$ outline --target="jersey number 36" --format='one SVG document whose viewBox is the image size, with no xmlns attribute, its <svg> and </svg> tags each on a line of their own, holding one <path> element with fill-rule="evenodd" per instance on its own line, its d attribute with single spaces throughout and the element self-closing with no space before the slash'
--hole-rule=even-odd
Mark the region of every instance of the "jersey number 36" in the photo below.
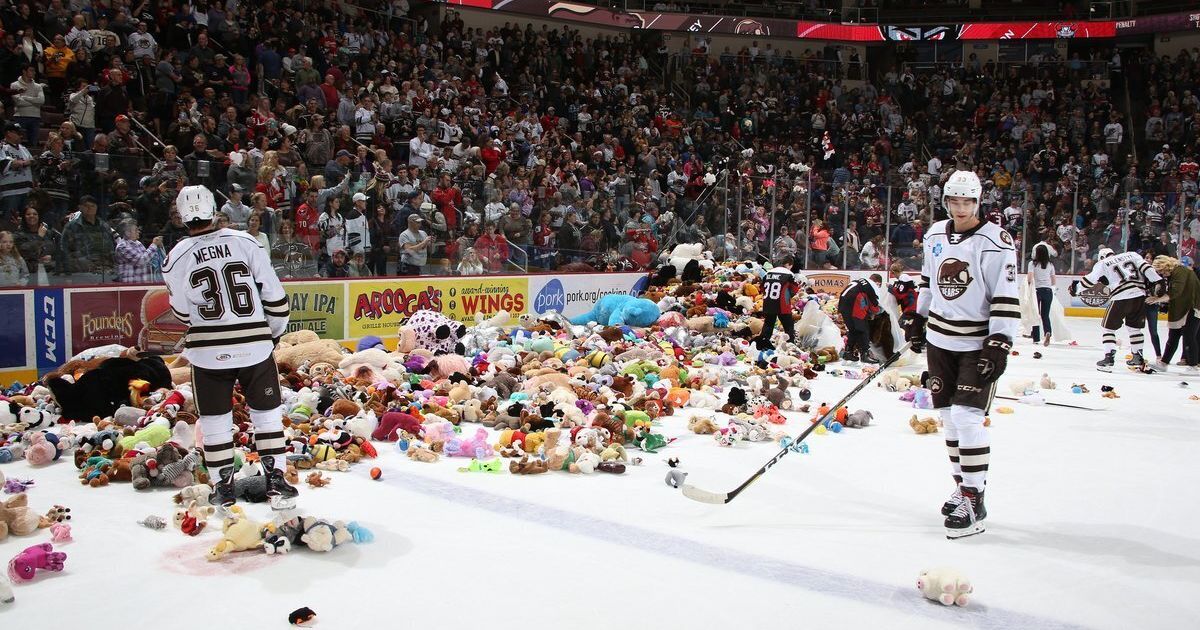
<svg viewBox="0 0 1200 630">
<path fill-rule="evenodd" d="M 221 267 L 219 274 L 214 268 L 208 267 L 199 268 L 192 272 L 189 279 L 192 288 L 199 288 L 205 304 L 196 309 L 201 318 L 208 321 L 222 320 L 226 313 L 226 302 L 230 311 L 240 317 L 248 317 L 254 314 L 253 292 L 250 284 L 244 281 L 253 278 L 246 263 L 240 261 L 227 263 Z"/>
</svg>

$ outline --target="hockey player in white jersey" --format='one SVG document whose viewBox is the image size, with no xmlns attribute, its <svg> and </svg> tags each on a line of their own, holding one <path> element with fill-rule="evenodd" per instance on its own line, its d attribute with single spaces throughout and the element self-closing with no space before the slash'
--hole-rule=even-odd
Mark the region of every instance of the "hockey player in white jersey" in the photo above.
<svg viewBox="0 0 1200 630">
<path fill-rule="evenodd" d="M 1114 253 L 1111 248 L 1101 247 L 1098 253 L 1098 260 L 1091 272 L 1079 280 L 1072 282 L 1070 292 L 1072 296 L 1077 295 L 1081 289 L 1090 289 L 1099 284 L 1107 286 L 1109 293 L 1109 301 L 1101 325 L 1104 331 L 1102 337 L 1105 355 L 1097 364 L 1098 370 L 1111 372 L 1114 365 L 1117 348 L 1117 331 L 1124 325 L 1130 343 L 1131 357 L 1126 364 L 1132 368 L 1145 370 L 1146 362 L 1143 356 L 1144 336 L 1143 329 L 1146 323 L 1145 301 L 1148 293 L 1158 297 L 1166 288 L 1164 280 L 1144 258 L 1135 252 Z"/>
<path fill-rule="evenodd" d="M 186 186 L 179 192 L 175 204 L 191 235 L 174 246 L 162 266 L 173 312 L 188 328 L 183 355 L 191 364 L 194 399 L 203 433 L 203 454 L 207 469 L 218 473 L 211 504 L 227 508 L 235 502 L 232 397 L 235 382 L 240 383 L 255 430 L 254 443 L 262 462 L 273 509 L 293 508 L 297 491 L 284 478 L 286 463 L 279 376 L 273 355 L 274 345 L 285 332 L 289 316 L 288 298 L 266 254 L 254 237 L 242 231 L 217 228 L 214 221 L 216 207 L 212 192 L 203 186 Z"/>
<path fill-rule="evenodd" d="M 984 493 L 990 455 L 990 439 L 984 421 L 994 393 L 996 381 L 1006 369 L 1009 352 L 1020 325 L 1016 253 L 1011 236 L 995 224 L 981 220 L 978 213 L 982 187 L 977 176 L 971 171 L 954 172 L 943 187 L 943 204 L 951 218 L 934 224 L 924 238 L 924 255 L 916 314 L 906 315 L 906 336 L 911 340 L 925 337 L 929 372 L 928 385 L 942 420 L 956 489 L 942 509 L 948 539 L 958 538 L 984 532 Z"/>
</svg>

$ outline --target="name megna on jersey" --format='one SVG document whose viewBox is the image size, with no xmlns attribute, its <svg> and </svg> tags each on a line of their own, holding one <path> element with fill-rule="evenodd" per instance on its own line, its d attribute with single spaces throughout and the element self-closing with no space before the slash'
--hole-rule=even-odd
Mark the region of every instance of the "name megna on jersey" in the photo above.
<svg viewBox="0 0 1200 630">
<path fill-rule="evenodd" d="M 217 244 L 198 248 L 192 252 L 196 263 L 203 263 L 218 258 L 231 257 L 232 253 L 228 244 Z"/>
</svg>

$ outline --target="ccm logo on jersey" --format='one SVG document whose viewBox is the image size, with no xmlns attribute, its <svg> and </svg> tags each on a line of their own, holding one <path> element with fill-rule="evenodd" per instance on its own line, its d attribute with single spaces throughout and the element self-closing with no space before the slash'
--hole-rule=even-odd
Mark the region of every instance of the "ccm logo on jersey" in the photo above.
<svg viewBox="0 0 1200 630">
<path fill-rule="evenodd" d="M 954 300 L 966 292 L 973 279 L 969 271 L 969 263 L 955 258 L 949 258 L 940 265 L 938 272 L 938 289 L 947 300 Z"/>
</svg>

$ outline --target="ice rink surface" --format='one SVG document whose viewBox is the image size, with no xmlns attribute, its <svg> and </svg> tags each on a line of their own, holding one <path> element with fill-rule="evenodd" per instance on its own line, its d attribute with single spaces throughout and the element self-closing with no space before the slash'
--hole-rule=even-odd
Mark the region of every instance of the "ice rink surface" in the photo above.
<svg viewBox="0 0 1200 630">
<path fill-rule="evenodd" d="M 66 570 L 15 587 L 16 603 L 0 606 L 0 628 L 39 628 L 152 623 L 192 629 L 224 624 L 247 628 L 285 627 L 288 612 L 305 605 L 317 611 L 319 628 L 740 628 L 1181 628 L 1200 628 L 1200 549 L 1197 451 L 1200 435 L 1200 376 L 1100 373 L 1098 319 L 1069 319 L 1078 346 L 1055 343 L 1047 350 L 1020 339 L 999 390 L 1007 396 L 1009 382 L 1051 376 L 1059 385 L 1050 400 L 1105 408 L 1087 411 L 996 401 L 1014 413 L 991 413 L 992 455 L 987 494 L 988 532 L 955 542 L 945 539 L 939 508 L 953 488 L 942 434 L 915 435 L 907 423 L 916 410 L 881 388 L 871 386 L 848 405 L 873 411 L 871 427 L 809 437 L 810 454 L 791 454 L 728 506 L 694 503 L 664 483 L 667 456 L 679 457 L 691 483 L 708 490 L 729 491 L 777 451 L 773 442 L 719 448 L 710 437 L 690 434 L 682 417 L 667 418 L 661 430 L 677 442 L 645 460 L 622 476 L 555 473 L 527 477 L 456 472 L 468 460 L 444 459 L 435 464 L 414 463 L 384 443 L 377 463 L 360 463 L 322 489 L 301 488 L 301 513 L 361 523 L 374 531 L 376 541 L 319 554 L 300 549 L 280 558 L 247 551 L 210 564 L 203 555 L 219 539 L 219 520 L 194 539 L 171 528 L 154 532 L 135 523 L 151 513 L 170 520 L 174 506 L 166 489 L 136 493 L 127 483 L 97 489 L 81 486 L 66 461 L 35 471 L 23 461 L 4 465 L 6 476 L 37 480 L 28 497 L 39 513 L 58 503 L 72 508 L 74 542 L 58 547 L 68 554 Z M 924 600 L 914 585 L 922 567 L 955 567 L 975 583 L 974 600 L 964 609 Z M 857 381 L 823 375 L 812 383 L 814 405 L 839 400 Z M 0 542 L 0 561 L 50 536 L 44 531 Z M 792 413 L 786 429 L 795 436 L 809 423 Z M 269 518 L 265 505 L 249 505 L 252 518 Z M 1119 399 L 1100 398 L 1104 384 L 1115 386 Z M 1086 384 L 1091 394 L 1070 394 L 1072 383 Z M 380 482 L 367 476 L 373 464 L 384 471 Z"/>
</svg>

